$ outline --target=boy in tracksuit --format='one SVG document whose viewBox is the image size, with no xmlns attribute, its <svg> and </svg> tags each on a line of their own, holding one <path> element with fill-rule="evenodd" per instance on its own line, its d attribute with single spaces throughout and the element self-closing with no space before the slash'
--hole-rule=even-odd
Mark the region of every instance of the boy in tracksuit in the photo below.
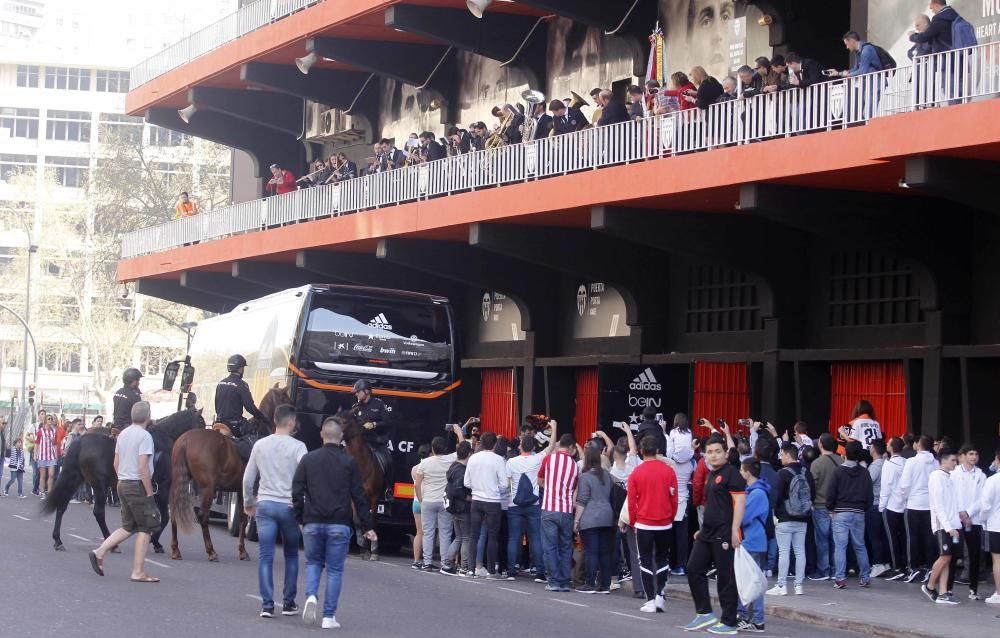
<svg viewBox="0 0 1000 638">
<path fill-rule="evenodd" d="M 978 589 L 982 548 L 983 523 L 984 518 L 980 510 L 980 503 L 986 476 L 978 466 L 979 453 L 972 445 L 966 444 L 959 449 L 958 459 L 959 463 L 955 470 L 951 472 L 950 478 L 955 487 L 958 513 L 963 527 L 958 531 L 968 553 L 968 569 L 969 600 L 980 600 Z M 958 570 L 949 571 L 948 592 L 952 591 Z"/>
<path fill-rule="evenodd" d="M 957 457 L 953 451 L 944 449 L 939 454 L 939 468 L 931 473 L 928 482 L 928 494 L 930 509 L 931 527 L 936 539 L 939 555 L 933 564 L 927 583 L 921 587 L 923 592 L 932 602 L 939 604 L 952 605 L 958 604 L 947 590 L 950 569 L 954 569 L 959 554 L 958 550 L 960 539 L 959 529 L 961 525 L 957 504 L 955 486 L 949 477 L 957 464 Z"/>
<path fill-rule="evenodd" d="M 1000 584 L 1000 471 L 987 478 L 980 499 L 980 511 L 984 524 L 987 549 L 992 555 L 994 582 Z M 997 585 L 996 592 L 984 601 L 989 604 L 995 604 L 1000 605 L 1000 585 Z M 994 467 L 1000 470 L 1000 446 L 995 450 Z"/>
<path fill-rule="evenodd" d="M 867 588 L 870 583 L 870 564 L 865 544 L 865 517 L 867 510 L 873 506 L 873 486 L 871 477 L 867 469 L 858 464 L 864 451 L 859 441 L 849 441 L 845 446 L 845 455 L 846 459 L 842 465 L 836 468 L 827 493 L 826 506 L 831 516 L 831 525 L 834 542 L 835 588 L 842 589 L 846 587 L 846 555 L 848 539 L 854 547 L 859 567 L 860 580 L 859 585 Z"/>
</svg>

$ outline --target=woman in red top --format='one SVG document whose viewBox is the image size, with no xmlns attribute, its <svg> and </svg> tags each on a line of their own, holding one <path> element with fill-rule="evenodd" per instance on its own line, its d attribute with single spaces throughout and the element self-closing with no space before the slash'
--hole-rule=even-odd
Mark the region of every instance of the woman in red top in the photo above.
<svg viewBox="0 0 1000 638">
<path fill-rule="evenodd" d="M 662 91 L 663 95 L 676 98 L 679 102 L 679 106 L 681 111 L 697 107 L 695 103 L 685 100 L 683 96 L 685 96 L 689 90 L 693 96 L 697 94 L 697 89 L 685 73 L 677 71 L 670 76 L 672 88 Z"/>
<path fill-rule="evenodd" d="M 291 171 L 282 168 L 275 164 L 271 164 L 270 168 L 273 178 L 267 183 L 267 190 L 273 194 L 284 194 L 296 190 L 296 184 L 294 176 Z"/>
<path fill-rule="evenodd" d="M 44 499 L 53 486 L 54 480 L 54 469 L 57 461 L 56 432 L 53 416 L 47 415 L 45 421 L 36 432 L 34 454 L 40 478 L 39 483 L 41 492 L 40 496 Z"/>
</svg>

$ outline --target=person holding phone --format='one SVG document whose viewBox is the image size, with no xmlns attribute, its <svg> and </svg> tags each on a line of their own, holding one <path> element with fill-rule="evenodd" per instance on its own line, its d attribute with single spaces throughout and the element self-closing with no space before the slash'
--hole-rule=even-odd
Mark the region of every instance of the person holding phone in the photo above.
<svg viewBox="0 0 1000 638">
<path fill-rule="evenodd" d="M 666 438 L 662 422 L 656 418 L 657 415 L 655 407 L 648 406 L 643 409 L 642 416 L 642 420 L 639 425 L 636 440 L 641 441 L 647 436 L 653 437 L 657 444 L 658 455 L 666 455 Z"/>
</svg>

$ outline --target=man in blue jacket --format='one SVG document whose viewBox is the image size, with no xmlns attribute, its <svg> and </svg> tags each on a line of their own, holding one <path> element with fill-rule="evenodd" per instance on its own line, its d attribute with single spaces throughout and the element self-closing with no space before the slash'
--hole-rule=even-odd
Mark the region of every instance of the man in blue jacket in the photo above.
<svg viewBox="0 0 1000 638">
<path fill-rule="evenodd" d="M 947 5 L 947 0 L 929 0 L 929 10 L 934 14 L 926 30 L 910 32 L 909 38 L 911 42 L 919 44 L 930 44 L 930 53 L 942 53 L 952 49 L 952 24 L 959 16 L 955 9 Z"/>
<path fill-rule="evenodd" d="M 771 487 L 767 480 L 761 476 L 761 462 L 755 458 L 750 458 L 742 462 L 740 472 L 747 484 L 746 497 L 746 506 L 742 520 L 743 546 L 753 557 L 759 566 L 764 569 L 767 559 L 768 541 L 766 531 L 766 522 L 771 517 L 770 496 Z M 739 601 L 738 606 L 740 631 L 759 633 L 765 631 L 764 618 L 764 597 L 763 592 L 751 603 L 752 613 Z"/>
<path fill-rule="evenodd" d="M 827 72 L 828 75 L 838 75 L 842 77 L 853 77 L 875 72 L 882 70 L 878 53 L 874 45 L 864 41 L 856 31 L 849 31 L 843 35 L 843 40 L 846 48 L 855 54 L 855 65 L 849 70 L 838 72 L 832 69 Z"/>
</svg>

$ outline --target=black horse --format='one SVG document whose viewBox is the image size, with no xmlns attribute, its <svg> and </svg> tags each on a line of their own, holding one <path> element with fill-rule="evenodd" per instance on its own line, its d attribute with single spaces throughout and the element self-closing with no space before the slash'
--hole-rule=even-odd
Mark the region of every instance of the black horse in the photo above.
<svg viewBox="0 0 1000 638">
<path fill-rule="evenodd" d="M 117 477 L 114 468 L 115 440 L 101 428 L 83 435 L 70 446 L 63 460 L 62 469 L 53 489 L 43 504 L 42 512 L 56 514 L 52 536 L 56 551 L 65 551 L 60 534 L 62 518 L 70 501 L 84 481 L 91 487 L 94 496 L 93 513 L 105 539 L 110 535 L 105 518 L 105 508 L 108 491 L 116 489 Z M 170 459 L 174 440 L 188 430 L 206 426 L 199 410 L 188 409 L 163 418 L 148 428 L 154 442 L 154 464 L 152 480 L 156 494 L 155 499 L 161 515 L 162 526 L 152 537 L 153 552 L 160 553 L 165 552 L 158 539 L 168 523 L 171 468 Z"/>
</svg>

